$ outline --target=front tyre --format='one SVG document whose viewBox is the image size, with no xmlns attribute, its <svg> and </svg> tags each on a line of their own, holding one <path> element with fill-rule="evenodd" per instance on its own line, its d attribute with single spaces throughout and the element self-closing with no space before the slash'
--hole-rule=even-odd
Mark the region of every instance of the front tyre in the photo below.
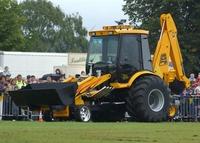
<svg viewBox="0 0 200 143">
<path fill-rule="evenodd" d="M 127 98 L 127 109 L 129 114 L 134 117 L 139 121 L 155 122 L 168 120 L 167 119 L 167 115 L 169 106 L 169 101 L 170 91 L 168 87 L 163 81 L 163 80 L 156 76 L 150 75 L 149 76 L 145 76 L 138 79 L 132 86 L 130 90 L 129 95 Z"/>
<path fill-rule="evenodd" d="M 85 105 L 81 106 L 80 106 L 76 108 L 76 114 L 75 112 L 76 115 L 75 116 L 76 120 L 84 122 L 89 122 L 91 119 L 91 111 L 89 107 Z"/>
</svg>

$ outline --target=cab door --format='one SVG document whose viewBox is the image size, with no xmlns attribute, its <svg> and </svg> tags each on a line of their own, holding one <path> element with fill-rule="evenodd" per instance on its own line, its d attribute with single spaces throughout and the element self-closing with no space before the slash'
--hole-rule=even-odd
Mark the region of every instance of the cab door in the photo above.
<svg viewBox="0 0 200 143">
<path fill-rule="evenodd" d="M 142 60 L 141 39 L 141 35 L 134 35 L 129 34 L 125 35 L 121 35 L 120 48 L 119 55 L 118 72 L 118 78 L 119 82 L 127 82 L 132 75 L 138 71 L 140 71 L 142 68 Z"/>
</svg>

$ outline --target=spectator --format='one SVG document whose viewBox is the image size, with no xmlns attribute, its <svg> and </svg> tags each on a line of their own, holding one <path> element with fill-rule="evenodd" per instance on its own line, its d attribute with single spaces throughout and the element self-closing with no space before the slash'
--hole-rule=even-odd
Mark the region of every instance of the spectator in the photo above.
<svg viewBox="0 0 200 143">
<path fill-rule="evenodd" d="M 6 81 L 9 82 L 11 81 L 11 79 L 10 75 L 6 75 L 5 78 Z"/>
<path fill-rule="evenodd" d="M 61 76 L 58 81 L 59 82 L 63 82 L 65 80 L 65 76 Z"/>
<path fill-rule="evenodd" d="M 196 83 L 199 83 L 200 81 L 200 74 L 199 72 L 197 79 L 196 78 Z"/>
<path fill-rule="evenodd" d="M 5 66 L 3 73 L 4 76 L 11 76 L 9 69 L 9 67 L 7 66 Z"/>
<path fill-rule="evenodd" d="M 60 69 L 56 69 L 55 72 L 56 74 L 61 75 L 62 74 Z"/>
<path fill-rule="evenodd" d="M 191 73 L 190 76 L 189 81 L 190 79 L 191 84 L 194 84 L 196 81 L 194 73 Z"/>
<path fill-rule="evenodd" d="M 85 71 L 81 71 L 81 76 L 86 76 L 86 75 Z"/>
<path fill-rule="evenodd" d="M 200 85 L 200 74 L 199 72 L 198 76 L 194 82 L 194 79 L 192 83 L 191 81 L 191 89 L 193 90 L 198 86 Z"/>
<path fill-rule="evenodd" d="M 5 89 L 3 84 L 1 82 L 0 84 L 0 93 L 3 93 Z"/>
<path fill-rule="evenodd" d="M 31 77 L 31 84 L 34 83 L 38 83 L 35 76 L 33 74 Z"/>
<path fill-rule="evenodd" d="M 200 94 L 200 85 L 199 85 L 195 88 L 194 89 L 194 94 L 199 96 Z"/>
<path fill-rule="evenodd" d="M 47 79 L 48 84 L 49 83 L 53 82 L 52 78 L 50 77 L 52 76 L 48 76 Z"/>
<path fill-rule="evenodd" d="M 29 74 L 26 78 L 26 82 L 27 84 L 31 84 L 31 76 Z"/>
<path fill-rule="evenodd" d="M 9 89 L 9 91 L 13 91 L 18 89 L 16 85 L 16 79 L 11 79 Z"/>
<path fill-rule="evenodd" d="M 6 86 L 5 82 L 6 84 L 5 76 L 1 76 L 0 79 L 0 93 L 3 93 L 5 91 L 6 87 L 5 84 Z"/>
<path fill-rule="evenodd" d="M 19 74 L 17 77 L 16 86 L 18 89 L 22 89 L 21 88 L 26 86 L 26 84 L 24 80 L 22 79 L 22 75 Z"/>
<path fill-rule="evenodd" d="M 200 95 L 200 74 L 198 74 L 198 76 L 196 80 L 192 85 L 191 83 L 191 89 L 192 89 L 194 94 L 196 95 Z"/>
<path fill-rule="evenodd" d="M 0 67 L 0 76 L 4 75 L 3 74 L 3 69 L 4 68 Z"/>
</svg>

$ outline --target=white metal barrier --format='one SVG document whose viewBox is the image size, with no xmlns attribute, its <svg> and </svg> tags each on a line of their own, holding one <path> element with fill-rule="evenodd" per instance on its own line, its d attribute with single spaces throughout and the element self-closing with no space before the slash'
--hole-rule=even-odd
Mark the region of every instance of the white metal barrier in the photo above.
<svg viewBox="0 0 200 143">
<path fill-rule="evenodd" d="M 0 120 L 2 120 L 3 110 L 3 94 L 0 94 Z"/>
<path fill-rule="evenodd" d="M 177 112 L 175 118 L 174 116 L 174 120 L 187 121 L 200 121 L 200 96 L 194 95 L 190 95 L 188 96 L 174 96 L 173 99 L 174 104 L 177 106 Z M 16 106 L 9 95 L 6 95 L 2 96 L 1 94 L 0 99 L 0 120 L 4 120 L 21 119 L 19 120 L 24 119 L 29 120 L 38 118 L 38 113 L 32 113 L 30 110 L 29 112 L 29 108 L 23 109 L 19 107 Z"/>
<path fill-rule="evenodd" d="M 192 95 L 188 95 L 190 96 L 178 96 L 174 97 L 174 101 L 177 106 L 178 110 L 176 115 L 175 118 L 176 119 L 184 121 L 200 121 L 200 96 Z"/>
<path fill-rule="evenodd" d="M 31 113 L 28 108 L 26 110 L 22 109 L 14 104 L 14 103 L 9 95 L 5 94 L 4 95 L 0 97 L 1 98 L 0 105 L 0 119 L 6 120 L 21 119 L 30 119 L 30 115 L 31 117 L 30 113 Z"/>
</svg>

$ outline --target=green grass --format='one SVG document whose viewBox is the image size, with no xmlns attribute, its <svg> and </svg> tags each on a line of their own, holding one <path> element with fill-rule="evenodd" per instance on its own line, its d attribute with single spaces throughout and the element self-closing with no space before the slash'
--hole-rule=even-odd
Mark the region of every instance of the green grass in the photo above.
<svg viewBox="0 0 200 143">
<path fill-rule="evenodd" d="M 124 122 L 120 123 L 89 123 L 67 122 L 55 122 L 49 123 L 45 122 L 41 123 L 37 122 L 12 122 L 0 121 L 0 143 L 129 143 L 133 142 L 142 143 L 200 143 L 200 123 L 133 123 L 135 122 L 129 123 Z"/>
</svg>

